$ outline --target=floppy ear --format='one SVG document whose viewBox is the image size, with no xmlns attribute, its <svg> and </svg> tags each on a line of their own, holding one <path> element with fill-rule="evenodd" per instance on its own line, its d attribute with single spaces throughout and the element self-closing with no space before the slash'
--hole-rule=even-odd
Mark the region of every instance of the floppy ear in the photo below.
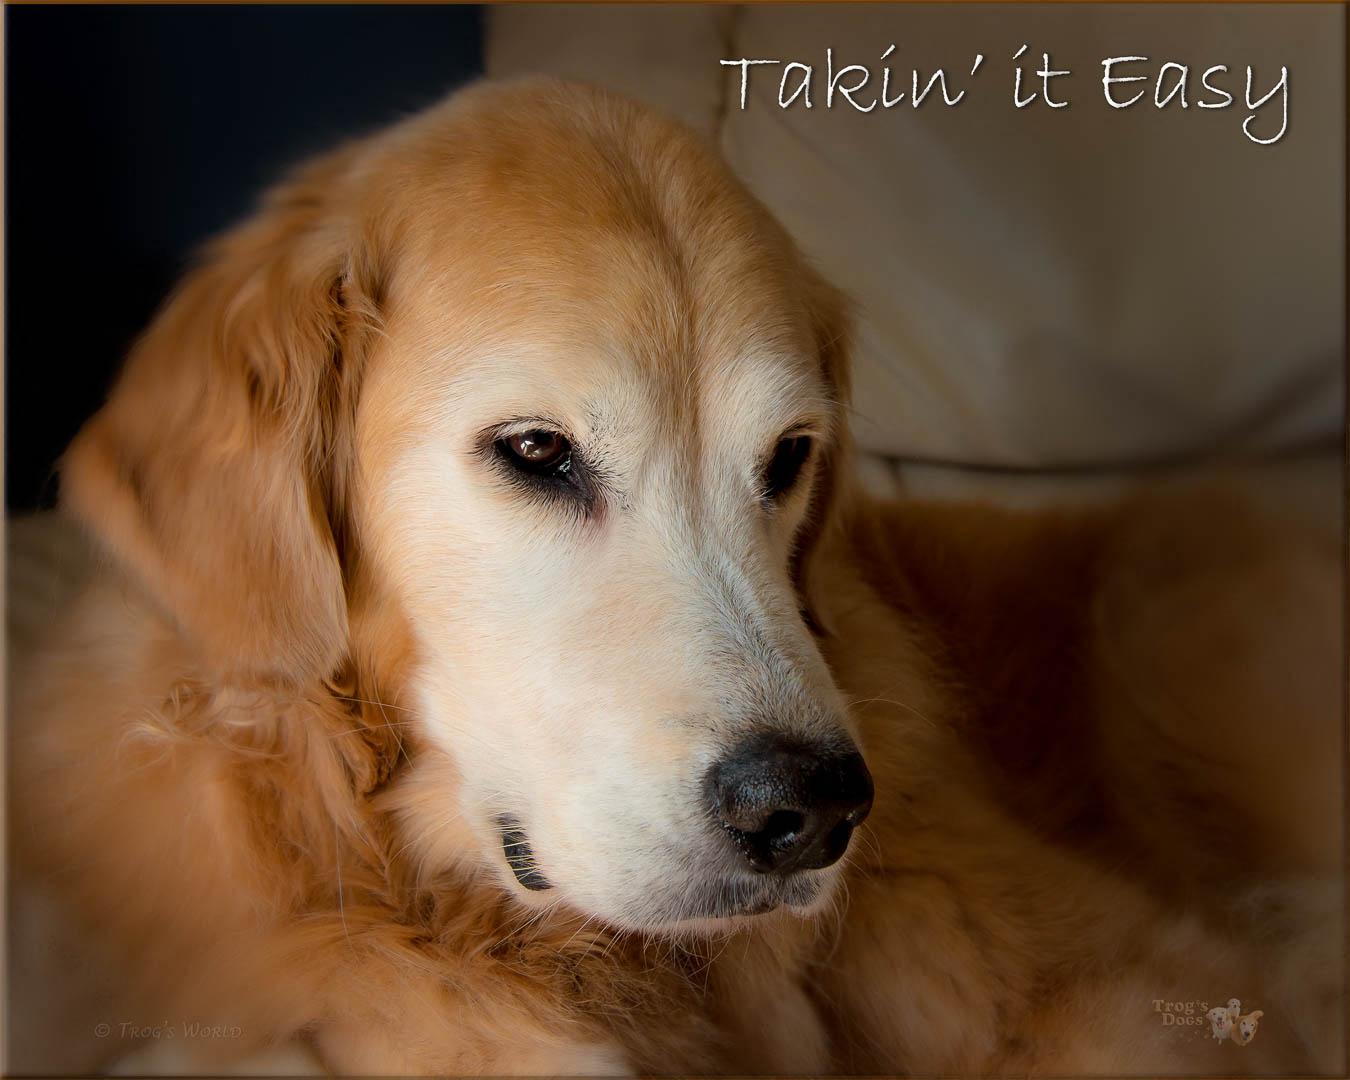
<svg viewBox="0 0 1350 1080">
<path fill-rule="evenodd" d="M 222 676 L 302 681 L 329 673 L 348 649 L 344 587 L 330 514 L 341 514 L 345 451 L 363 338 L 374 317 L 368 255 L 357 250 L 351 228 L 331 209 L 344 152 L 318 162 L 275 193 L 258 216 L 213 244 L 134 348 L 106 406 L 85 425 L 62 461 L 62 499 L 134 573 L 199 649 L 203 663 Z"/>
<path fill-rule="evenodd" d="M 803 271 L 806 277 L 806 303 L 811 319 L 821 367 L 835 401 L 833 437 L 823 453 L 807 514 L 798 536 L 792 571 L 802 608 L 818 633 L 833 632 L 818 566 L 823 551 L 853 498 L 853 449 L 849 421 L 851 398 L 851 310 L 846 296 L 808 268 Z"/>
</svg>

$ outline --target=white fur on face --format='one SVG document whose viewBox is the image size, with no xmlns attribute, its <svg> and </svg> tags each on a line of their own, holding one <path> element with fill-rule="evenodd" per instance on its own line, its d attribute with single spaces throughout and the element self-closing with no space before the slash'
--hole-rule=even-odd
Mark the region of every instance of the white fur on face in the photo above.
<svg viewBox="0 0 1350 1080">
<path fill-rule="evenodd" d="M 711 377 L 671 379 L 659 371 L 604 351 L 568 355 L 518 342 L 501 344 L 489 360 L 425 362 L 417 393 L 408 392 L 406 366 L 365 388 L 363 402 L 384 445 L 392 422 L 399 446 L 362 480 L 368 502 L 363 537 L 413 624 L 421 655 L 417 703 L 432 742 L 455 761 L 464 785 L 447 796 L 447 809 L 508 887 L 530 903 L 566 903 L 617 924 L 646 928 L 730 913 L 724 891 L 733 887 L 746 904 L 771 886 L 745 870 L 708 814 L 702 782 L 711 764 L 756 730 L 775 729 L 839 743 L 846 740 L 839 696 L 799 612 L 787 565 L 813 480 L 813 461 L 783 503 L 768 507 L 761 497 L 763 464 L 785 431 L 807 429 L 827 437 L 831 417 L 814 356 L 718 357 Z M 560 429 L 603 481 L 592 507 L 552 503 L 509 481 L 483 432 Z M 498 821 L 504 816 L 520 824 L 551 891 L 526 894 L 506 870 Z M 803 907 L 824 901 L 837 870 L 804 871 L 779 899 Z"/>
</svg>

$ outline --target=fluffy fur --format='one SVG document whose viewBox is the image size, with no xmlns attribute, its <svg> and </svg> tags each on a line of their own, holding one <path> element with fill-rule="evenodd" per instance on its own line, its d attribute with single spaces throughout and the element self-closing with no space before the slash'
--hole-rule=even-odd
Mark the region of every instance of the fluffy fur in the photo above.
<svg viewBox="0 0 1350 1080">
<path fill-rule="evenodd" d="M 296 1040 L 339 1073 L 874 1072 L 1300 1072 L 1342 1069 L 1341 866 L 1337 550 L 1287 512 L 1271 520 L 1189 487 L 1083 515 L 1014 513 L 970 506 L 873 503 L 853 483 L 846 440 L 847 312 L 773 220 L 686 131 L 599 91 L 549 83 L 480 88 L 307 167 L 208 252 L 136 347 L 119 385 L 64 460 L 63 499 L 107 557 L 50 642 L 14 676 L 10 848 L 25 889 L 79 962 L 29 973 L 10 1069 L 88 1069 L 131 1051 L 134 1037 L 94 1038 L 95 1024 L 221 1026 L 230 1036 L 178 1044 L 174 1068 L 222 1069 Z M 876 779 L 876 805 L 841 866 L 815 872 L 814 893 L 766 915 L 701 917 L 698 890 L 723 867 L 692 782 L 731 741 L 766 724 L 857 739 Z M 604 494 L 588 508 L 539 498 L 505 478 L 490 449 L 503 424 L 548 422 L 585 447 Z M 1153 1004 L 1235 993 L 1268 1019 L 1238 1062 L 1161 1024 Z M 766 454 L 788 430 L 815 440 L 802 480 L 770 507 L 756 485 Z M 517 816 L 554 890 L 526 893 L 508 873 L 494 820 Z"/>
</svg>

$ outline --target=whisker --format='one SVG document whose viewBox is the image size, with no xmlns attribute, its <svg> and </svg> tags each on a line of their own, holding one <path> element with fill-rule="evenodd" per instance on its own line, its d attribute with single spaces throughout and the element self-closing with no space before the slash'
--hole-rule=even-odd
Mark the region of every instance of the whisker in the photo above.
<svg viewBox="0 0 1350 1080">
<path fill-rule="evenodd" d="M 913 706 L 903 702 L 883 697 L 874 697 L 846 703 L 845 710 L 851 710 L 857 706 L 875 703 L 884 703 L 893 705 L 906 710 L 936 729 L 940 727 L 938 723 Z"/>
<path fill-rule="evenodd" d="M 333 695 L 334 699 L 355 703 L 366 704 L 383 708 L 390 708 L 407 712 L 415 712 L 416 710 L 411 708 L 399 706 L 380 701 L 340 695 Z"/>
<path fill-rule="evenodd" d="M 349 949 L 354 949 L 345 915 L 345 900 L 342 879 L 341 864 L 340 835 L 336 819 L 333 823 L 334 835 L 334 850 L 336 879 L 340 918 L 344 929 L 344 933 Z"/>
<path fill-rule="evenodd" d="M 391 855 L 391 860 L 395 860 L 417 841 L 424 839 L 430 834 L 438 832 L 463 817 L 463 810 L 456 810 L 434 824 L 430 827 L 411 837 Z"/>
<path fill-rule="evenodd" d="M 398 755 L 411 764 L 411 758 L 404 746 L 402 738 L 396 729 L 397 726 L 404 726 L 414 721 L 402 721 L 396 722 L 390 721 L 384 712 L 385 708 L 399 708 L 398 706 L 388 705 L 384 703 L 378 703 L 381 713 L 382 720 L 389 729 L 395 740 L 398 748 Z"/>
<path fill-rule="evenodd" d="M 332 738 L 343 735 L 371 731 L 377 729 L 373 726 L 364 726 L 337 732 L 331 733 L 329 737 Z M 383 725 L 392 728 L 404 726 L 410 726 L 421 722 L 416 720 L 410 720 L 406 721 L 385 721 Z"/>
<path fill-rule="evenodd" d="M 879 869 L 882 864 L 882 849 L 873 829 L 865 823 L 855 830 L 854 835 L 867 846 L 875 861 L 874 865 Z"/>
<path fill-rule="evenodd" d="M 558 952 L 564 953 L 571 944 L 584 929 L 593 921 L 598 917 L 593 914 L 584 920 L 577 929 L 568 939 Z"/>
</svg>

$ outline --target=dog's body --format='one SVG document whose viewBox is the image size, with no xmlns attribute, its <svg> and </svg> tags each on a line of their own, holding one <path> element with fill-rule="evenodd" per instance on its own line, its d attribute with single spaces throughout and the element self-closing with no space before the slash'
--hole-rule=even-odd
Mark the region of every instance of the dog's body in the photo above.
<svg viewBox="0 0 1350 1080">
<path fill-rule="evenodd" d="M 685 133 L 601 94 L 549 85 L 467 93 L 444 109 L 328 158 L 216 250 L 139 346 L 120 387 L 68 456 L 65 496 L 113 556 L 14 691 L 11 760 L 12 847 L 22 875 L 47 891 L 109 981 L 77 1020 L 29 1021 L 20 1069 L 60 1060 L 76 1070 L 131 1050 L 125 1038 L 83 1037 L 98 1025 L 202 1024 L 229 1036 L 194 1040 L 190 1055 L 208 1069 L 302 1037 L 325 1067 L 343 1073 L 1216 1071 L 1212 1049 L 1160 1025 L 1154 1004 L 1235 991 L 1273 1017 L 1240 1066 L 1255 1071 L 1335 1070 L 1341 1065 L 1340 870 L 1339 616 L 1335 541 L 1182 491 L 1078 516 L 872 502 L 850 484 L 842 418 L 847 389 L 843 312 L 767 216 Z M 728 747 L 769 727 L 835 756 L 860 744 L 875 781 L 875 803 L 841 864 L 748 876 L 700 800 Z M 557 429 L 578 456 L 544 482 L 501 458 Z"/>
</svg>

